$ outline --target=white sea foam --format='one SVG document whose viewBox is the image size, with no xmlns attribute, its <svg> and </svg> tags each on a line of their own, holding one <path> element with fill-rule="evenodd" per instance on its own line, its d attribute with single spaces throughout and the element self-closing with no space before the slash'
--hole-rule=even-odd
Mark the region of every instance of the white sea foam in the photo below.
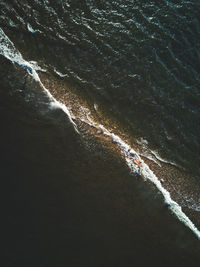
<svg viewBox="0 0 200 267">
<path fill-rule="evenodd" d="M 181 208 L 176 202 L 172 200 L 170 194 L 162 185 L 158 179 L 155 175 L 146 164 L 142 160 L 137 152 L 127 144 L 118 136 L 112 133 L 103 126 L 96 123 L 89 117 L 89 113 L 87 111 L 87 116 L 85 116 L 84 121 L 97 128 L 97 129 L 101 129 L 103 134 L 111 137 L 114 143 L 115 143 L 121 148 L 121 152 L 124 156 L 128 166 L 129 166 L 131 172 L 135 173 L 138 172 L 138 166 L 135 160 L 141 161 L 143 166 L 142 170 L 141 175 L 145 180 L 150 180 L 157 188 L 162 194 L 164 198 L 166 203 L 169 207 L 172 212 L 176 215 L 176 217 L 195 233 L 199 240 L 200 238 L 200 233 L 199 231 L 188 217 L 184 213 Z M 41 86 L 46 93 L 49 98 L 50 104 L 53 108 L 60 108 L 65 112 L 73 126 L 75 130 L 79 133 L 77 126 L 74 121 L 74 118 L 66 106 L 55 99 L 42 83 L 37 72 L 37 71 L 42 69 L 34 62 L 29 62 L 24 60 L 20 52 L 16 49 L 14 45 L 5 34 L 1 28 L 0 30 L 0 54 L 4 56 L 12 62 L 18 64 L 24 68 L 28 68 L 28 72 L 35 80 L 35 81 L 39 82 Z"/>
<path fill-rule="evenodd" d="M 43 72 L 46 71 L 39 66 L 38 66 L 37 62 L 33 61 L 27 61 L 24 59 L 23 58 L 21 54 L 15 47 L 13 43 L 6 35 L 2 29 L 0 27 L 0 54 L 2 55 L 12 62 L 15 63 L 28 70 L 43 71 Z"/>
<path fill-rule="evenodd" d="M 36 32 L 28 22 L 27 27 L 28 31 L 32 32 L 30 33 L 35 33 Z"/>
<path fill-rule="evenodd" d="M 176 164 L 171 161 L 169 161 L 165 160 L 158 155 L 158 152 L 151 150 L 151 153 L 158 161 L 172 165 L 177 166 Z"/>
<path fill-rule="evenodd" d="M 79 132 L 75 123 L 73 120 L 73 118 L 68 109 L 63 103 L 61 103 L 55 99 L 52 95 L 45 87 L 42 83 L 37 72 L 38 71 L 46 71 L 37 65 L 37 62 L 33 61 L 27 61 L 22 57 L 21 53 L 17 50 L 12 42 L 6 35 L 2 29 L 0 27 L 0 54 L 2 55 L 8 59 L 13 63 L 15 63 L 22 67 L 33 77 L 35 81 L 39 82 L 40 85 L 43 89 L 49 98 L 51 106 L 53 101 L 54 103 L 54 107 L 56 104 L 56 106 L 64 111 L 67 115 L 69 119 L 77 133 L 79 133 Z"/>
<path fill-rule="evenodd" d="M 43 32 L 37 29 L 33 29 L 33 28 L 30 23 L 27 23 L 27 27 L 28 31 L 32 33 L 33 34 L 37 33 L 41 33 Z"/>
<path fill-rule="evenodd" d="M 55 73 L 62 78 L 65 77 L 69 77 L 69 75 L 68 74 L 64 74 L 60 72 L 54 68 Z"/>
<path fill-rule="evenodd" d="M 32 75 L 35 80 L 39 82 L 44 91 L 45 91 L 51 102 L 51 106 L 53 102 L 54 108 L 56 105 L 58 109 L 59 108 L 63 110 L 67 115 L 69 119 L 77 133 L 79 133 L 78 128 L 77 130 L 77 125 L 75 123 L 73 119 L 75 118 L 71 115 L 71 114 L 67 107 L 62 103 L 61 103 L 55 99 L 49 91 L 45 87 L 42 83 L 39 77 L 39 76 L 35 70 L 32 70 L 32 73 L 29 75 Z"/>
<path fill-rule="evenodd" d="M 141 172 L 141 176 L 142 176 L 144 180 L 150 180 L 157 188 L 162 194 L 166 203 L 173 214 L 186 226 L 193 231 L 196 236 L 200 241 L 200 232 L 197 228 L 193 223 L 186 215 L 182 210 L 181 206 L 173 200 L 172 199 L 169 192 L 163 187 L 161 183 L 153 172 L 144 162 L 136 151 L 122 140 L 120 137 L 114 134 L 109 131 L 102 125 L 97 125 L 94 121 L 93 125 L 99 128 L 103 131 L 103 135 L 104 134 L 111 137 L 114 143 L 115 143 L 121 148 L 121 152 L 125 157 L 126 162 L 129 167 L 131 172 L 134 173 L 138 173 L 138 166 L 136 162 L 136 160 L 140 161 L 141 162 L 143 167 Z M 90 122 L 91 124 L 91 120 L 90 118 Z"/>
</svg>

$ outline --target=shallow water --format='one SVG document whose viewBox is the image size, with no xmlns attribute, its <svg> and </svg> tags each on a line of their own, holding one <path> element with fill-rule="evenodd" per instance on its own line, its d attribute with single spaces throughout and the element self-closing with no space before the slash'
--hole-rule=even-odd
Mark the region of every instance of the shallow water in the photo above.
<svg viewBox="0 0 200 267">
<path fill-rule="evenodd" d="M 92 135 L 78 135 L 73 126 L 61 109 L 50 109 L 41 91 L 37 90 L 37 83 L 27 80 L 24 92 L 19 90 L 24 84 L 25 72 L 18 67 L 17 69 L 6 60 L 1 58 L 1 62 L 4 67 L 1 72 L 1 119 L 2 123 L 1 138 L 1 156 L 2 194 L 4 201 L 2 214 L 4 234 L 1 239 L 4 245 L 3 256 L 1 260 L 2 266 L 65 266 L 69 264 L 73 266 L 131 266 L 136 263 L 140 267 L 150 263 L 164 266 L 163 261 L 168 265 L 175 266 L 188 266 L 188 264 L 196 264 L 199 256 L 199 242 L 191 231 L 171 215 L 168 209 L 163 203 L 163 199 L 153 187 L 148 183 L 131 175 L 123 160 L 106 148 L 105 144 L 97 141 Z M 36 107 L 24 100 L 24 95 L 34 88 L 35 95 L 31 97 L 44 98 Z M 17 91 L 13 92 L 14 87 Z"/>
<path fill-rule="evenodd" d="M 85 90 L 95 103 L 95 98 L 101 98 L 103 105 L 108 105 L 112 112 L 117 114 L 130 125 L 134 135 L 146 139 L 151 147 L 155 149 L 162 155 L 194 173 L 194 175 L 199 176 L 199 144 L 198 140 L 199 132 L 199 102 L 200 98 L 198 86 L 199 82 L 199 47 L 198 43 L 199 35 L 199 21 L 198 12 L 200 7 L 197 1 L 183 1 L 176 3 L 171 1 L 157 2 L 123 1 L 110 3 L 105 1 L 100 4 L 93 1 L 67 2 L 42 1 L 20 2 L 11 1 L 9 4 L 1 3 L 1 24 L 13 31 L 8 32 L 20 49 L 25 49 L 26 58 L 36 59 L 46 65 L 48 69 L 52 68 L 67 75 L 68 79 L 77 83 L 81 90 Z"/>
</svg>

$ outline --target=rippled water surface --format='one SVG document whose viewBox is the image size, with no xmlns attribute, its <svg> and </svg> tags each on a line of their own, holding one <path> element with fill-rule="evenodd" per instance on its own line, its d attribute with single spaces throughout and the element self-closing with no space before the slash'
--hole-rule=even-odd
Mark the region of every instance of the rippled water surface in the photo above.
<svg viewBox="0 0 200 267">
<path fill-rule="evenodd" d="M 34 56 L 49 68 L 56 70 L 77 82 L 81 90 L 85 90 L 94 99 L 100 97 L 104 103 L 130 125 L 135 136 L 146 138 L 151 146 L 170 160 L 199 174 L 199 142 L 198 137 L 200 132 L 199 119 L 200 114 L 199 107 L 200 100 L 199 85 L 199 12 L 200 6 L 197 1 L 103 1 L 99 2 L 93 1 L 43 1 L 19 2 L 12 1 L 1 3 L 1 24 L 15 32 L 14 37 L 21 47 L 28 49 L 28 58 Z M 36 34 L 32 38 L 28 32 Z M 14 35 L 11 31 L 10 36 Z"/>
<path fill-rule="evenodd" d="M 199 180 L 200 171 L 199 167 L 200 153 L 200 91 L 199 87 L 200 77 L 199 73 L 200 63 L 200 21 L 199 17 L 200 5 L 199 1 L 166 1 L 133 1 L 128 0 L 110 1 L 65 1 L 41 0 L 23 1 L 13 0 L 9 1 L 0 1 L 0 47 L 2 75 L 1 83 L 2 119 L 11 123 L 21 118 L 20 122 L 16 122 L 19 136 L 16 141 L 20 140 L 24 154 L 41 153 L 40 149 L 34 150 L 34 145 L 26 149 L 26 134 L 20 136 L 23 126 L 29 137 L 35 127 L 39 143 L 45 140 L 45 148 L 40 156 L 46 166 L 57 160 L 49 156 L 55 151 L 61 161 L 66 156 L 64 147 L 70 151 L 72 158 L 67 158 L 68 166 L 86 171 L 88 167 L 86 162 L 81 163 L 82 157 L 87 157 L 90 163 L 90 156 L 85 154 L 78 156 L 77 165 L 73 163 L 77 155 L 82 152 L 73 152 L 73 147 L 68 144 L 74 144 L 77 151 L 88 150 L 83 146 L 81 137 L 74 137 L 73 127 L 63 126 L 64 117 L 57 111 L 49 108 L 48 98 L 42 94 L 35 84 L 28 79 L 28 74 L 34 75 L 31 68 L 41 71 L 45 71 L 50 75 L 61 78 L 66 83 L 71 85 L 95 107 L 99 107 L 112 117 L 117 118 L 118 123 L 128 130 L 131 136 L 155 155 L 177 166 L 189 176 L 188 180 Z M 14 140 L 7 148 L 2 145 L 6 154 L 6 162 L 18 156 L 14 152 L 21 148 L 14 145 Z M 8 143 L 12 135 L 8 135 L 9 128 L 6 122 L 3 137 Z M 98 154 L 95 142 L 88 142 L 86 147 Z M 194 204 L 191 200 L 191 206 L 195 211 L 199 211 L 199 200 L 197 196 Z M 58 163 L 58 168 L 63 170 L 59 177 L 66 175 L 65 164 Z M 7 60 L 3 59 L 2 55 L 15 62 L 12 70 Z M 30 170 L 33 168 L 35 158 L 29 157 Z M 22 58 L 30 62 L 29 67 L 20 63 Z M 9 54 L 10 48 L 18 58 L 13 60 L 13 55 Z M 103 151 L 92 164 L 95 164 L 102 157 Z M 32 125 L 33 121 L 40 120 L 41 124 Z M 23 166 L 18 162 L 15 167 L 19 169 Z M 40 128 L 47 133 L 40 136 Z M 21 162 L 26 158 L 22 151 Z M 58 127 L 58 137 L 56 132 L 54 122 Z M 78 175 L 72 171 L 71 177 Z M 39 114 L 40 119 L 32 114 Z M 23 176 L 27 175 L 26 167 Z M 25 113 L 32 115 L 23 117 Z M 54 167 L 51 171 L 56 175 Z M 37 174 L 42 170 L 38 167 Z M 65 131 L 69 131 L 66 138 Z M 20 107 L 18 113 L 16 106 Z M 24 71 L 28 73 L 24 77 Z M 54 137 L 58 141 L 57 146 Z M 12 126 L 13 132 L 16 127 Z M 92 170 L 90 175 L 94 174 Z"/>
</svg>

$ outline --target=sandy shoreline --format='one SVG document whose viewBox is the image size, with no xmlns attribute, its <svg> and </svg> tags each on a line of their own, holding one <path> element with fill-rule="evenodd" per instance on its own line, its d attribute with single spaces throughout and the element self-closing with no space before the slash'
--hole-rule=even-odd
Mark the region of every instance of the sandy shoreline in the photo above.
<svg viewBox="0 0 200 267">
<path fill-rule="evenodd" d="M 104 134 L 102 130 L 90 123 L 90 117 L 97 125 L 104 124 L 111 132 L 116 133 L 120 136 L 125 139 L 127 143 L 131 144 L 131 140 L 129 140 L 129 133 L 122 132 L 122 127 L 118 124 L 103 116 L 108 114 L 102 114 L 96 111 L 92 105 L 84 100 L 81 95 L 78 95 L 77 92 L 69 89 L 63 79 L 57 79 L 46 73 L 41 73 L 40 76 L 41 80 L 44 85 L 59 102 L 66 104 L 75 121 L 83 135 L 91 135 L 107 149 L 119 158 L 124 159 L 124 157 L 118 145 L 114 143 L 111 137 Z M 159 161 L 159 165 L 141 154 L 140 153 L 141 148 L 136 143 L 133 147 L 140 155 L 143 160 L 155 174 L 162 184 L 165 189 L 170 192 L 172 199 L 178 203 L 184 210 L 187 215 L 194 221 L 197 228 L 200 228 L 200 215 L 198 211 L 188 207 L 187 196 L 193 197 L 193 201 L 199 202 L 198 188 L 200 183 L 190 179 L 192 178 L 176 167 Z M 186 197 L 184 198 L 184 193 Z"/>
<path fill-rule="evenodd" d="M 168 209 L 163 203 L 163 198 L 152 184 L 130 174 L 130 170 L 126 164 L 125 159 L 116 143 L 108 136 L 103 135 L 101 131 L 78 119 L 73 120 L 81 134 L 77 134 L 72 124 L 61 110 L 51 110 L 46 97 L 42 98 L 41 87 L 22 69 L 11 64 L 6 65 L 4 59 L 2 66 L 8 66 L 2 69 L 2 107 L 2 131 L 3 135 L 1 139 L 2 157 L 3 187 L 5 204 L 2 216 L 4 223 L 4 252 L 1 261 L 3 267 L 11 264 L 19 266 L 67 266 L 118 266 L 148 266 L 149 264 L 157 266 L 189 266 L 199 262 L 199 242 L 191 231 L 175 218 L 171 214 Z M 50 91 L 49 82 L 53 88 L 56 83 L 50 75 L 42 75 L 41 80 Z M 80 103 L 76 97 L 69 93 L 65 95 L 71 100 L 72 109 L 77 107 L 73 103 Z M 39 92 L 31 102 L 26 102 L 26 96 L 35 91 Z M 12 90 L 16 90 L 16 94 L 9 94 Z"/>
</svg>

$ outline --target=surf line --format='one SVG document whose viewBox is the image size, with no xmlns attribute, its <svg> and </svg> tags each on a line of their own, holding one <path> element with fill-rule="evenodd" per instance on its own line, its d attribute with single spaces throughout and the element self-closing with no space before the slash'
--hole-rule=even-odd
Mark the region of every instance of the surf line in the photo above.
<svg viewBox="0 0 200 267">
<path fill-rule="evenodd" d="M 63 104 L 56 100 L 53 96 L 45 87 L 42 83 L 37 72 L 38 71 L 46 72 L 36 64 L 38 63 L 34 61 L 26 61 L 22 56 L 20 52 L 16 49 L 14 44 L 13 43 L 4 32 L 0 27 L 0 54 L 2 55 L 9 60 L 14 64 L 14 63 L 23 68 L 27 73 L 33 77 L 35 81 L 39 83 L 42 88 L 46 93 L 52 105 L 57 107 L 63 110 L 64 113 L 66 113 L 69 119 L 77 133 L 79 133 L 77 126 L 73 120 L 74 119 L 71 115 L 67 107 Z"/>
<path fill-rule="evenodd" d="M 103 134 L 107 136 L 111 137 L 113 143 L 114 143 L 119 147 L 121 152 L 125 159 L 127 164 L 130 169 L 131 173 L 137 173 L 138 167 L 137 161 L 142 162 L 143 168 L 140 175 L 145 181 L 148 180 L 152 182 L 162 194 L 165 202 L 168 207 L 171 211 L 178 219 L 180 221 L 194 233 L 200 241 L 200 232 L 197 228 L 189 218 L 182 210 L 181 206 L 171 198 L 170 193 L 164 188 L 159 180 L 153 172 L 145 162 L 141 158 L 138 153 L 118 136 L 114 134 L 108 130 L 102 125 L 95 122 L 93 120 L 87 113 L 91 113 L 83 107 L 80 108 L 85 109 L 86 119 L 80 115 L 80 118 L 76 118 L 71 114 L 66 106 L 55 99 L 42 83 L 36 71 L 32 69 L 32 73 L 28 73 L 33 76 L 36 81 L 38 81 L 51 100 L 67 114 L 76 131 L 76 132 L 80 134 L 75 123 L 72 119 L 80 120 L 97 129 L 100 129 Z"/>
<path fill-rule="evenodd" d="M 83 113 L 87 114 L 86 119 L 81 118 L 81 120 L 100 131 L 103 135 L 110 137 L 113 143 L 117 145 L 120 149 L 121 153 L 124 157 L 127 164 L 129 168 L 131 173 L 134 174 L 138 172 L 138 163 L 136 162 L 141 162 L 143 167 L 140 171 L 140 175 L 145 181 L 147 180 L 151 181 L 162 194 L 164 198 L 164 201 L 173 214 L 177 217 L 179 221 L 180 221 L 194 233 L 199 240 L 200 240 L 200 232 L 197 228 L 189 218 L 182 210 L 181 206 L 171 198 L 170 193 L 164 188 L 159 180 L 153 172 L 149 167 L 141 158 L 137 152 L 130 146 L 126 143 L 118 136 L 114 134 L 108 130 L 101 124 L 96 123 L 88 114 L 89 110 L 88 111 Z M 82 107 L 83 110 L 86 109 Z"/>
<path fill-rule="evenodd" d="M 187 227 L 196 235 L 200 241 L 200 232 L 197 228 L 189 218 L 182 210 L 181 206 L 171 198 L 170 193 L 163 187 L 161 183 L 153 172 L 148 165 L 144 163 L 144 162 L 136 151 L 122 140 L 120 137 L 114 134 L 109 131 L 102 125 L 96 124 L 87 114 L 87 122 L 84 119 L 80 118 L 81 120 L 89 124 L 97 129 L 101 129 L 102 133 L 107 136 L 111 137 L 113 142 L 120 148 L 122 154 L 123 154 L 127 164 L 130 169 L 131 173 L 137 173 L 138 167 L 137 161 L 142 162 L 143 168 L 140 175 L 142 176 L 144 180 L 150 180 L 157 188 L 162 194 L 164 198 L 164 200 L 168 207 L 175 216 Z M 77 133 L 80 134 L 76 125 L 73 119 L 79 119 L 79 118 L 75 118 L 69 111 L 66 105 L 63 104 L 56 100 L 49 91 L 45 87 L 42 83 L 36 71 L 32 69 L 32 73 L 28 73 L 33 76 L 35 80 L 39 82 L 41 86 L 49 97 L 53 104 L 62 109 L 67 115 L 70 121 L 73 125 Z"/>
<path fill-rule="evenodd" d="M 157 188 L 161 192 L 168 207 L 175 216 L 187 227 L 196 235 L 200 241 L 200 232 L 197 228 L 189 218 L 182 210 L 181 206 L 171 198 L 170 193 L 163 187 L 161 183 L 151 169 L 144 162 L 136 151 L 127 144 L 118 136 L 114 134 L 109 131 L 102 125 L 96 124 L 87 114 L 87 118 L 86 122 L 83 118 L 75 118 L 70 112 L 66 105 L 61 103 L 55 99 L 46 87 L 42 83 L 36 71 L 33 68 L 32 71 L 28 73 L 37 81 L 38 81 L 41 86 L 48 96 L 52 104 L 57 106 L 57 107 L 62 109 L 67 115 L 75 130 L 79 135 L 80 133 L 78 130 L 77 126 L 73 119 L 79 119 L 96 128 L 97 129 L 101 129 L 102 133 L 107 136 L 111 137 L 113 142 L 120 148 L 122 154 L 123 154 L 127 164 L 130 169 L 131 173 L 137 173 L 138 167 L 137 161 L 142 162 L 143 168 L 140 175 L 142 176 L 144 180 L 150 180 Z"/>
<path fill-rule="evenodd" d="M 81 133 L 79 132 L 76 124 L 73 119 L 75 119 L 74 116 L 72 116 L 66 105 L 65 105 L 62 103 L 56 100 L 46 87 L 45 87 L 41 81 L 37 72 L 33 69 L 31 73 L 28 73 L 36 80 L 34 81 L 38 81 L 40 85 L 45 92 L 49 98 L 51 102 L 51 105 L 61 109 L 65 113 L 66 113 L 75 130 L 79 135 Z"/>
<path fill-rule="evenodd" d="M 171 198 L 170 193 L 163 187 L 161 183 L 153 172 L 149 167 L 140 157 L 138 153 L 121 139 L 121 138 L 105 129 L 101 124 L 100 127 L 104 133 L 105 134 L 111 136 L 114 143 L 115 142 L 120 148 L 122 153 L 125 157 L 126 162 L 130 169 L 132 173 L 138 172 L 137 171 L 138 166 L 136 162 L 138 161 L 142 162 L 143 168 L 141 171 L 141 176 L 142 176 L 144 180 L 150 180 L 157 188 L 162 194 L 164 198 L 164 200 L 168 207 L 175 216 L 186 226 L 196 235 L 199 240 L 200 240 L 200 232 L 197 228 L 189 218 L 182 210 L 181 206 Z"/>
<path fill-rule="evenodd" d="M 142 162 L 143 168 L 141 174 L 144 180 L 150 180 L 157 188 L 162 194 L 164 198 L 165 202 L 174 215 L 197 236 L 200 241 L 200 232 L 192 222 L 186 215 L 182 210 L 182 208 L 176 202 L 172 200 L 170 194 L 162 185 L 156 176 L 150 168 L 144 162 L 136 151 L 122 140 L 120 137 L 107 130 L 104 126 L 93 121 L 86 111 L 86 119 L 80 116 L 80 118 L 75 118 L 70 112 L 66 105 L 59 102 L 53 96 L 49 91 L 42 83 L 37 72 L 38 71 L 45 71 L 38 66 L 36 62 L 29 62 L 24 59 L 19 51 L 15 47 L 11 41 L 5 34 L 0 27 L 0 53 L 9 60 L 23 68 L 27 73 L 33 77 L 35 81 L 39 83 L 42 88 L 49 98 L 51 104 L 63 110 L 63 112 L 67 115 L 75 130 L 80 135 L 77 126 L 74 120 L 80 119 L 89 125 L 96 128 L 97 130 L 100 129 L 103 134 L 107 136 L 111 137 L 112 141 L 119 147 L 121 152 L 125 159 L 127 164 L 130 169 L 131 173 L 137 172 L 138 164 L 137 166 L 136 160 Z M 81 108 L 84 110 L 84 107 Z"/>
</svg>

